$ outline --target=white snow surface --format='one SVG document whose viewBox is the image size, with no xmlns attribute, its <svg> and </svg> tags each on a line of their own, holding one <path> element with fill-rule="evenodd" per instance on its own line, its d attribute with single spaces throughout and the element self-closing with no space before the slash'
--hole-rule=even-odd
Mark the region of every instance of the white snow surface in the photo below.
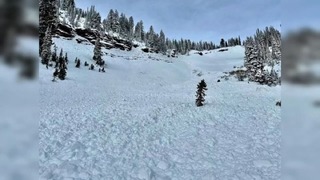
<svg viewBox="0 0 320 180">
<path fill-rule="evenodd" d="M 40 123 L 39 127 L 40 147 L 40 179 L 62 179 L 93 180 L 104 179 L 163 180 L 236 179 L 251 180 L 264 179 L 269 180 L 280 179 L 280 108 L 274 104 L 280 99 L 280 87 L 270 87 L 244 82 L 240 82 L 235 79 L 217 81 L 223 72 L 232 70 L 233 66 L 243 65 L 244 48 L 240 46 L 232 47 L 226 52 L 209 51 L 202 56 L 190 51 L 190 56 L 182 56 L 171 58 L 158 54 L 143 53 L 139 47 L 128 52 L 119 50 L 102 50 L 109 54 L 102 57 L 107 63 L 106 73 L 100 73 L 96 70 L 90 71 L 83 66 L 84 60 L 92 64 L 93 46 L 79 44 L 74 40 L 66 40 L 59 38 L 53 41 L 68 54 L 69 61 L 67 79 L 63 81 L 51 82 L 53 69 L 47 69 L 42 64 L 39 71 L 40 85 Z M 195 107 L 195 95 L 197 84 L 204 78 L 208 87 L 205 105 L 201 107 Z M 81 61 L 81 69 L 76 69 L 74 61 L 77 56 Z M 200 71 L 204 75 L 196 76 Z"/>
</svg>

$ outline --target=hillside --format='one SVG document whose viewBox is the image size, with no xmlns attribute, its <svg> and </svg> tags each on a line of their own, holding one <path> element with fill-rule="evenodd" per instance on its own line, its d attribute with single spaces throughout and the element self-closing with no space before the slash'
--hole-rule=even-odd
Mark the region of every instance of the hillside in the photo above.
<svg viewBox="0 0 320 180">
<path fill-rule="evenodd" d="M 233 78 L 226 80 L 219 78 L 227 71 L 232 71 L 233 67 L 243 65 L 244 50 L 242 46 L 230 47 L 224 52 L 218 52 L 219 49 L 208 51 L 203 51 L 204 55 L 200 56 L 196 51 L 191 51 L 190 56 L 182 55 L 177 58 L 169 58 L 160 54 L 142 52 L 140 47 L 127 51 L 116 49 L 103 49 L 104 54 L 103 58 L 107 63 L 106 73 L 100 73 L 96 70 L 90 71 L 83 64 L 85 60 L 92 64 L 93 45 L 79 44 L 76 37 L 71 40 L 60 38 L 53 38 L 54 43 L 68 53 L 69 61 L 67 79 L 63 81 L 51 82 L 53 69 L 40 65 L 40 124 L 39 128 L 40 146 L 40 179 L 230 179 L 280 179 L 280 108 L 274 104 L 280 99 L 280 86 L 271 87 L 245 82 L 241 82 Z M 197 83 L 204 78 L 208 86 L 205 107 L 195 107 L 195 94 Z M 81 59 L 81 68 L 77 69 L 74 62 L 76 57 Z"/>
</svg>

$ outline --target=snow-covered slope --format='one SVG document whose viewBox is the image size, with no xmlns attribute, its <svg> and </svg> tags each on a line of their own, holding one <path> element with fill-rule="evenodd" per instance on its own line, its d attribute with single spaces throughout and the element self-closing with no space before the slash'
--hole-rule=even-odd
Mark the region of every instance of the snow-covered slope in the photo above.
<svg viewBox="0 0 320 180">
<path fill-rule="evenodd" d="M 65 40 L 60 38 L 53 41 L 68 54 L 69 60 L 67 80 L 52 82 L 52 69 L 47 70 L 44 66 L 40 66 L 41 122 L 39 127 L 40 137 L 40 179 L 179 179 L 280 179 L 280 108 L 274 105 L 280 98 L 280 87 L 259 86 L 253 83 L 241 82 L 234 80 L 216 82 L 224 71 L 232 70 L 233 66 L 239 66 L 243 64 L 244 48 L 239 46 L 230 48 L 225 52 L 210 51 L 202 56 L 191 52 L 189 56 L 179 56 L 179 58 L 170 58 L 161 55 L 144 53 L 138 48 L 129 52 L 117 50 L 103 50 L 108 54 L 103 57 L 107 64 L 106 73 L 100 73 L 96 70 L 91 72 L 83 64 L 85 60 L 92 64 L 93 46 L 77 44 L 75 40 Z M 205 107 L 195 107 L 195 94 L 197 83 L 204 78 L 208 86 Z M 81 59 L 81 69 L 74 68 L 76 56 Z M 197 76 L 198 72 L 202 73 L 201 77 Z"/>
</svg>

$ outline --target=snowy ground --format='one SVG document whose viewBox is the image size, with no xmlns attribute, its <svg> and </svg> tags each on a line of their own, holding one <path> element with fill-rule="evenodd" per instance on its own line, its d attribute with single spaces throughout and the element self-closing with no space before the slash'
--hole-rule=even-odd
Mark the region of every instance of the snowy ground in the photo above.
<svg viewBox="0 0 320 180">
<path fill-rule="evenodd" d="M 282 180 L 315 179 L 319 179 L 319 169 L 320 165 L 319 156 L 320 144 L 318 143 L 320 139 L 320 110 L 319 112 L 320 97 L 319 93 L 320 89 L 319 85 L 302 86 L 287 83 L 282 86 L 283 93 L 281 98 L 285 104 L 282 109 L 282 144 L 281 148 L 282 156 Z"/>
<path fill-rule="evenodd" d="M 113 50 L 104 50 L 116 57 L 104 56 L 108 67 L 105 74 L 90 70 L 83 66 L 84 61 L 92 62 L 93 46 L 78 44 L 74 41 L 69 41 L 61 39 L 53 39 L 57 45 L 67 51 L 70 63 L 66 81 L 51 82 L 53 69 L 47 70 L 44 66 L 40 65 L 40 124 L 39 128 L 40 136 L 40 179 L 151 179 L 155 180 L 166 179 L 241 179 L 245 180 L 256 179 L 280 179 L 280 108 L 274 104 L 280 99 L 280 87 L 268 87 L 245 82 L 240 82 L 234 79 L 217 81 L 223 73 L 243 64 L 244 48 L 239 46 L 231 48 L 225 52 L 210 51 L 202 56 L 190 52 L 190 56 L 183 56 L 171 59 L 165 56 L 153 54 L 150 59 L 148 54 L 143 53 L 138 49 L 128 52 Z M 204 78 L 208 86 L 206 105 L 202 107 L 195 107 L 195 95 L 197 83 Z M 81 69 L 76 69 L 74 61 L 75 57 L 81 58 Z M 202 72 L 202 77 L 197 76 L 197 72 Z M 166 59 L 173 63 L 165 62 Z"/>
</svg>

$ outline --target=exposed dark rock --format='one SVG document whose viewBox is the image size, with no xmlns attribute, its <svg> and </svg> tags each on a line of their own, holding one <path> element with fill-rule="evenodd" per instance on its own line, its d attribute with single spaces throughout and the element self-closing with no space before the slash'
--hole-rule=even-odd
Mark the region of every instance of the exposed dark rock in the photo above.
<svg viewBox="0 0 320 180">
<path fill-rule="evenodd" d="M 218 52 L 221 52 L 228 51 L 228 49 L 222 49 L 218 50 Z"/>
<path fill-rule="evenodd" d="M 107 48 L 105 49 L 111 49 L 116 47 L 112 44 L 104 41 L 101 41 L 102 48 L 103 47 Z"/>
<path fill-rule="evenodd" d="M 146 53 L 157 53 L 157 54 L 161 52 L 157 49 L 151 48 L 142 48 L 141 50 Z"/>
<path fill-rule="evenodd" d="M 125 50 L 129 48 L 125 45 L 120 43 L 114 43 L 115 48 L 120 48 L 118 49 Z"/>
<path fill-rule="evenodd" d="M 139 47 L 139 45 L 137 44 L 133 44 L 134 49 L 135 48 Z"/>
<path fill-rule="evenodd" d="M 90 44 L 88 45 L 92 44 L 86 39 L 83 39 L 77 38 L 76 41 L 81 44 L 88 44 L 86 45 Z"/>
<path fill-rule="evenodd" d="M 94 32 L 90 29 L 88 29 L 76 28 L 75 30 L 76 34 L 87 39 L 96 39 L 96 33 Z"/>
<path fill-rule="evenodd" d="M 141 50 L 146 53 L 149 53 L 149 48 L 142 48 Z"/>
<path fill-rule="evenodd" d="M 56 34 L 63 37 L 73 38 L 75 36 L 72 27 L 68 26 L 69 25 L 58 24 L 55 33 Z"/>
<path fill-rule="evenodd" d="M 66 25 L 58 24 L 56 32 L 57 37 L 73 38 L 76 34 L 84 38 L 85 39 L 78 38 L 75 40 L 79 43 L 88 45 L 91 44 L 95 44 L 95 42 L 99 33 L 97 32 L 99 31 L 89 29 L 77 28 L 74 31 L 71 26 Z M 107 34 L 103 34 L 101 38 L 101 43 L 103 48 L 104 47 L 107 49 L 117 48 L 122 50 L 126 50 L 128 51 L 132 50 L 132 46 L 137 47 L 139 46 L 137 44 L 133 45 L 133 43 L 127 40 L 124 40 L 117 37 L 111 37 L 111 36 Z"/>
</svg>

